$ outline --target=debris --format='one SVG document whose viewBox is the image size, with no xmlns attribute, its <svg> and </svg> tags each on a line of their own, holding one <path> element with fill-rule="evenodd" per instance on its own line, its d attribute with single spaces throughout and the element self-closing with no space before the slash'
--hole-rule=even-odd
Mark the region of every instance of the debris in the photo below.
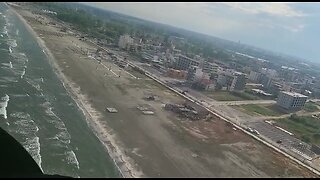
<svg viewBox="0 0 320 180">
<path fill-rule="evenodd" d="M 111 113 L 117 113 L 118 111 L 114 108 L 106 108 L 108 112 L 109 111 Z"/>
<path fill-rule="evenodd" d="M 152 111 L 142 111 L 143 114 L 148 115 L 153 115 L 155 113 Z"/>
<path fill-rule="evenodd" d="M 193 152 L 192 157 L 194 157 L 195 158 L 199 156 L 200 155 L 198 155 L 194 153 Z"/>
</svg>

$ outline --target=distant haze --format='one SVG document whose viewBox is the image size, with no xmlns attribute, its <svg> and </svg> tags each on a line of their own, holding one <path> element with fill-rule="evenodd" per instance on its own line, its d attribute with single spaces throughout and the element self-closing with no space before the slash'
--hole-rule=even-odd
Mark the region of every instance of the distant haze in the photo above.
<svg viewBox="0 0 320 180">
<path fill-rule="evenodd" d="M 145 3 L 116 3 L 99 2 L 95 3 L 85 3 L 116 12 L 170 25 L 214 36 L 263 48 L 269 50 L 299 57 L 315 62 L 320 62 L 320 3 Z"/>
</svg>

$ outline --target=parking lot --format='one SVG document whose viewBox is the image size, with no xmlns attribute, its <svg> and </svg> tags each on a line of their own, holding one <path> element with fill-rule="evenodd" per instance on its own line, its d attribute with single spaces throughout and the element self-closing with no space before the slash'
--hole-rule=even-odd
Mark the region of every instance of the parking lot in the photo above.
<svg viewBox="0 0 320 180">
<path fill-rule="evenodd" d="M 279 129 L 274 126 L 264 122 L 252 122 L 254 123 L 250 123 L 250 127 L 251 127 L 257 130 L 260 134 L 260 136 L 263 136 L 275 142 L 277 142 L 281 141 L 281 143 L 278 143 L 281 148 L 289 149 L 289 150 L 297 155 L 302 156 L 304 159 L 311 160 L 318 156 L 313 152 L 310 150 L 311 146 L 298 139 Z"/>
</svg>

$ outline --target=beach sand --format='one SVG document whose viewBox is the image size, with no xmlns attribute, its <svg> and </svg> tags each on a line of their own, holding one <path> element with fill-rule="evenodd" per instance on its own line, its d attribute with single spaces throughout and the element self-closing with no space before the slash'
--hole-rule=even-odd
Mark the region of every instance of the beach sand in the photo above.
<svg viewBox="0 0 320 180">
<path fill-rule="evenodd" d="M 107 59 L 102 60 L 102 64 L 91 58 L 85 53 L 87 49 L 97 49 L 93 45 L 79 40 L 74 34 L 60 32 L 61 27 L 56 21 L 56 25 L 47 25 L 54 20 L 45 17 L 38 19 L 39 15 L 35 15 L 30 12 L 16 8 L 19 17 L 38 40 L 39 44 L 47 55 L 50 63 L 70 94 L 86 116 L 87 121 L 106 148 L 124 177 L 314 177 L 314 174 L 285 157 L 256 141 L 239 131 L 235 131 L 223 121 L 217 118 L 213 117 L 211 121 L 189 121 L 179 117 L 173 113 L 163 110 L 162 105 L 166 103 L 178 103 L 185 102 L 182 98 L 145 76 L 129 68 L 126 73 Z M 152 107 L 155 113 L 154 115 L 144 115 L 137 110 L 137 105 L 146 104 Z M 155 101 L 145 101 L 143 97 L 147 91 L 157 95 L 159 99 Z M 109 113 L 105 111 L 106 107 L 115 107 L 119 113 Z M 139 78 L 134 78 L 130 73 Z"/>
</svg>

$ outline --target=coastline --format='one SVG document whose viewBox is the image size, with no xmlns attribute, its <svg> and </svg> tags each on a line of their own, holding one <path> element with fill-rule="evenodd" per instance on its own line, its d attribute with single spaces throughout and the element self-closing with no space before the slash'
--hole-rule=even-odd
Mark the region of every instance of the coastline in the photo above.
<svg viewBox="0 0 320 180">
<path fill-rule="evenodd" d="M 22 16 L 14 9 L 8 5 L 9 9 L 18 17 L 25 26 L 30 33 L 36 38 L 38 44 L 42 49 L 45 54 L 48 58 L 48 62 L 53 69 L 55 73 L 62 83 L 68 93 L 76 103 L 79 108 L 83 113 L 86 119 L 87 124 L 89 125 L 95 134 L 106 149 L 110 157 L 113 161 L 119 172 L 122 177 L 140 177 L 144 174 L 136 170 L 129 162 L 129 157 L 126 156 L 121 149 L 117 146 L 115 142 L 115 138 L 106 130 L 104 126 L 99 120 L 101 116 L 100 112 L 98 112 L 94 109 L 92 107 L 88 99 L 85 95 L 81 94 L 78 89 L 73 82 L 68 79 L 62 72 L 53 55 L 50 50 L 46 47 L 45 43 Z"/>
<path fill-rule="evenodd" d="M 212 123 L 204 122 L 194 122 L 179 123 L 180 118 L 171 117 L 166 115 L 170 114 L 162 110 L 161 102 L 151 102 L 157 113 L 153 116 L 144 116 L 137 113 L 136 108 L 129 109 L 145 102 L 142 98 L 144 90 L 152 90 L 164 100 L 179 103 L 183 98 L 151 80 L 153 76 L 149 73 L 138 81 L 131 80 L 131 76 L 124 74 L 120 77 L 115 77 L 106 69 L 98 68 L 98 63 L 89 59 L 86 53 L 82 53 L 77 45 L 90 49 L 100 46 L 93 43 L 80 41 L 71 34 L 59 36 L 55 34 L 64 26 L 63 22 L 59 27 L 40 25 L 52 21 L 52 19 L 42 15 L 44 19 L 41 24 L 33 20 L 42 19 L 25 8 L 17 9 L 12 7 L 25 21 L 26 28 L 31 25 L 30 31 L 34 30 L 35 36 L 43 52 L 49 59 L 42 61 L 47 61 L 54 70 L 68 94 L 82 111 L 86 119 L 81 119 L 81 124 L 85 121 L 90 129 L 90 138 L 96 136 L 105 147 L 111 158 L 108 163 L 116 173 L 121 173 L 123 177 L 133 177 L 132 172 L 128 170 L 131 164 L 137 169 L 143 169 L 144 176 L 153 177 L 215 177 L 268 176 L 291 176 L 295 177 L 306 176 L 314 177 L 311 173 L 295 163 L 281 156 L 248 136 L 244 136 L 241 131 L 232 131 L 229 126 L 225 126 L 224 121 L 217 120 Z M 208 137 L 212 142 L 200 142 L 201 137 L 194 138 L 194 134 L 201 130 L 201 134 Z M 112 114 L 105 113 L 105 107 L 110 106 L 117 108 L 122 113 Z M 110 62 L 105 61 L 106 67 L 109 66 L 113 69 L 118 67 Z M 100 153 L 98 157 L 105 157 L 105 151 L 99 147 Z M 84 162 L 92 159 L 88 156 L 82 156 Z M 80 133 L 80 141 L 87 140 L 82 138 Z M 126 158 L 130 159 L 125 164 L 123 159 L 127 160 Z M 221 157 L 220 152 L 227 156 Z M 93 160 L 91 164 L 96 164 Z M 65 80 L 61 79 L 60 74 Z"/>
</svg>

